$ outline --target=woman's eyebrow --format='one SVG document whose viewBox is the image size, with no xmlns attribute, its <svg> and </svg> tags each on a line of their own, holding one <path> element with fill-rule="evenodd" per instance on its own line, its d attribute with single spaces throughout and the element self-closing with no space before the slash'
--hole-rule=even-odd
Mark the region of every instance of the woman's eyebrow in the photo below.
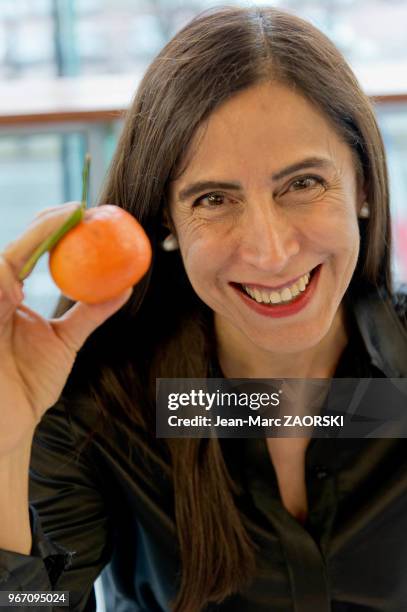
<svg viewBox="0 0 407 612">
<path fill-rule="evenodd" d="M 183 201 L 207 189 L 228 189 L 238 191 L 244 190 L 239 182 L 230 182 L 207 180 L 209 181 L 199 181 L 189 184 L 179 192 L 177 198 L 179 201 Z M 271 176 L 272 181 L 277 181 L 299 170 L 307 168 L 334 168 L 335 166 L 332 160 L 326 158 L 310 157 L 297 162 L 296 162 L 277 172 Z"/>
<path fill-rule="evenodd" d="M 313 167 L 326 169 L 331 168 L 335 168 L 335 164 L 331 159 L 327 158 L 314 157 L 310 157 L 294 163 L 283 169 L 275 173 L 271 177 L 273 181 L 276 181 L 287 176 L 288 175 L 299 170 Z"/>
</svg>

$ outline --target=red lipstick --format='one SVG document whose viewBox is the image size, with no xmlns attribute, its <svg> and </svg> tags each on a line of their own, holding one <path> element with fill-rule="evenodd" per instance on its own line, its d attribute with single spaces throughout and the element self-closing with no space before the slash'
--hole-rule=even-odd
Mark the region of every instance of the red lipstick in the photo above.
<svg viewBox="0 0 407 612">
<path fill-rule="evenodd" d="M 265 316 L 278 318 L 293 315 L 303 310 L 313 297 L 317 287 L 322 263 L 315 268 L 311 274 L 310 280 L 305 290 L 290 302 L 286 304 L 282 303 L 276 304 L 268 304 L 258 303 L 247 294 L 243 288 L 236 284 L 231 285 L 247 306 L 259 314 Z"/>
</svg>

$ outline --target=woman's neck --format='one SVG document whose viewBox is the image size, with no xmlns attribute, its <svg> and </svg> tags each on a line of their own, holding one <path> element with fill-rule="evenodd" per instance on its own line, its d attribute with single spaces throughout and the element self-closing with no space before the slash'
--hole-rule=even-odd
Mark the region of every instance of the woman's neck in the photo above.
<svg viewBox="0 0 407 612">
<path fill-rule="evenodd" d="M 349 333 L 343 307 L 337 313 L 329 331 L 323 339 L 316 345 L 306 350 L 296 353 L 272 353 L 247 342 L 246 338 L 239 334 L 226 334 L 217 329 L 217 320 L 215 315 L 215 330 L 219 363 L 226 378 L 332 378 L 344 349 L 348 342 Z"/>
</svg>

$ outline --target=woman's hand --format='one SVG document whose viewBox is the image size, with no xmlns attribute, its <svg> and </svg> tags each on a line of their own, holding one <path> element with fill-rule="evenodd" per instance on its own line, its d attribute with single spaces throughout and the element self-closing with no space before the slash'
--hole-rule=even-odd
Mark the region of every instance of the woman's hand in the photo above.
<svg viewBox="0 0 407 612">
<path fill-rule="evenodd" d="M 80 203 L 69 203 L 42 211 L 19 238 L 7 245 L 0 255 L 0 459 L 16 453 L 32 438 L 36 426 L 44 414 L 58 399 L 64 387 L 78 351 L 92 332 L 127 301 L 133 291 L 129 289 L 116 299 L 92 306 L 77 301 L 61 318 L 47 320 L 23 304 L 22 282 L 17 279 L 22 267 L 42 241 L 59 228 Z"/>
</svg>

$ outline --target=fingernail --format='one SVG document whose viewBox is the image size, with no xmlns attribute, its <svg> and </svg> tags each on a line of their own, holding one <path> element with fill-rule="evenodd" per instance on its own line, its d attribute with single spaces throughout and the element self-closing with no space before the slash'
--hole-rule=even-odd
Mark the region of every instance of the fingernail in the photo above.
<svg viewBox="0 0 407 612">
<path fill-rule="evenodd" d="M 15 298 L 17 301 L 18 302 L 22 301 L 24 298 L 24 293 L 21 285 L 20 284 L 16 284 L 14 287 L 14 291 L 13 291 Z"/>
</svg>

